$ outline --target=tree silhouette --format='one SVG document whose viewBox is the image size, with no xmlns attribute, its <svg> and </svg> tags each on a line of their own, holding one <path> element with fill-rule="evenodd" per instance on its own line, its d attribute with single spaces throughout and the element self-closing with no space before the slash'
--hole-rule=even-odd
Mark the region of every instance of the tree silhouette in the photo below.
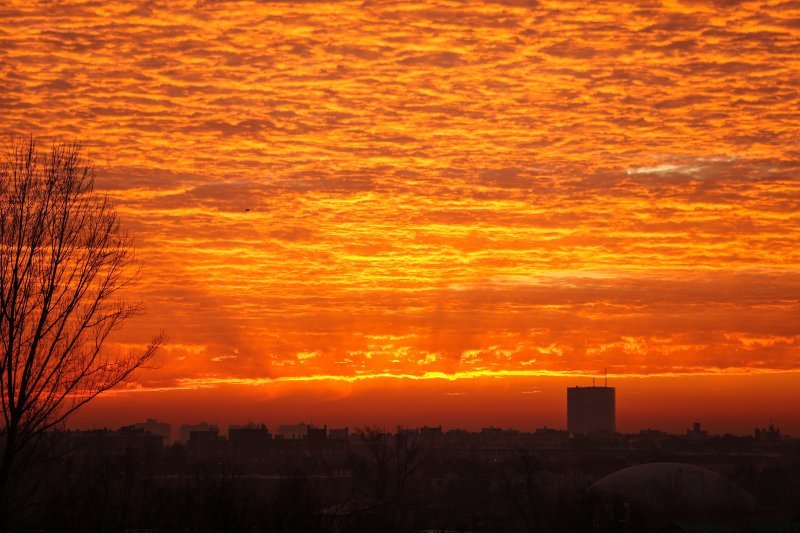
<svg viewBox="0 0 800 533">
<path fill-rule="evenodd" d="M 410 478 L 421 465 L 424 459 L 422 442 L 416 430 L 408 430 L 400 426 L 396 427 L 396 433 L 392 434 L 383 429 L 368 426 L 357 431 L 358 437 L 365 447 L 365 461 L 357 461 L 355 457 L 351 457 L 351 464 L 357 476 L 371 483 L 372 494 L 370 504 L 356 512 L 377 514 L 381 520 L 380 527 L 369 528 L 387 531 L 406 530 L 407 509 L 405 500 L 408 492 L 407 487 Z"/>
<path fill-rule="evenodd" d="M 0 404 L 2 408 L 0 431 L 0 524 L 10 516 L 14 489 L 18 487 L 30 450 L 45 432 L 58 426 L 73 412 L 103 392 L 119 384 L 150 359 L 164 339 L 160 333 L 141 352 L 125 354 L 110 353 L 102 348 L 107 338 L 129 318 L 139 313 L 141 306 L 124 301 L 120 292 L 134 283 L 138 272 L 129 235 L 121 229 L 117 214 L 107 198 L 94 191 L 95 171 L 77 143 L 55 142 L 49 151 L 40 151 L 32 139 L 12 139 L 0 162 L 0 351 Z"/>
</svg>

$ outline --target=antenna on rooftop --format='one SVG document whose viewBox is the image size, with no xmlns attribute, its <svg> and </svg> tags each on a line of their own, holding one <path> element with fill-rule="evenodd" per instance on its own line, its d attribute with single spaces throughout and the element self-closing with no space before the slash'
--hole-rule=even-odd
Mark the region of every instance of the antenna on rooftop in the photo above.
<svg viewBox="0 0 800 533">
<path fill-rule="evenodd" d="M 607 387 L 608 385 L 608 378 L 607 367 L 605 370 L 605 382 L 604 386 Z"/>
<path fill-rule="evenodd" d="M 592 386 L 594 389 L 595 385 L 595 379 L 597 379 L 593 377 L 592 380 Z"/>
</svg>

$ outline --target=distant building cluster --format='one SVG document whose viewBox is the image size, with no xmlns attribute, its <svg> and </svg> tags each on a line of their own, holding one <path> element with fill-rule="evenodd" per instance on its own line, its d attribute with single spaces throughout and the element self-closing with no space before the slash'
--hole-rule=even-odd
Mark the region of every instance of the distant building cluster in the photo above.
<svg viewBox="0 0 800 533">
<path fill-rule="evenodd" d="M 569 387 L 567 429 L 543 427 L 530 431 L 490 426 L 476 431 L 438 426 L 384 429 L 317 426 L 305 423 L 279 425 L 271 431 L 264 423 L 231 424 L 224 435 L 216 424 L 204 422 L 179 426 L 174 439 L 171 425 L 153 419 L 112 430 L 53 432 L 55 445 L 63 444 L 61 456 L 70 457 L 45 473 L 53 479 L 54 498 L 61 498 L 59 486 L 72 483 L 79 487 L 97 487 L 98 493 L 87 498 L 85 517 L 98 513 L 94 505 L 113 484 L 142 488 L 139 501 L 169 501 L 150 512 L 149 523 L 182 523 L 204 513 L 209 502 L 230 507 L 231 516 L 246 510 L 254 524 L 265 518 L 269 523 L 239 530 L 318 531 L 382 531 L 403 519 L 417 531 L 462 530 L 465 524 L 473 531 L 528 531 L 529 509 L 520 506 L 518 497 L 534 506 L 545 532 L 572 520 L 571 531 L 769 531 L 773 529 L 669 529 L 677 517 L 689 521 L 700 518 L 716 527 L 719 520 L 746 519 L 748 524 L 779 524 L 783 531 L 800 532 L 784 519 L 800 499 L 800 440 L 785 435 L 771 423 L 747 436 L 712 435 L 696 421 L 681 435 L 648 428 L 627 435 L 616 431 L 614 387 Z M 126 498 L 117 507 L 102 505 L 112 515 L 130 507 Z"/>
<path fill-rule="evenodd" d="M 267 454 L 271 450 L 304 450 L 313 454 L 333 454 L 346 452 L 354 439 L 358 440 L 363 435 L 351 432 L 348 427 L 338 428 L 319 427 L 304 423 L 280 425 L 273 434 L 264 424 L 229 425 L 227 436 L 221 435 L 218 425 L 205 422 L 180 425 L 176 440 L 172 438 L 172 425 L 150 418 L 145 421 L 122 427 L 118 431 L 98 430 L 69 432 L 73 439 L 101 442 L 100 446 L 110 450 L 130 442 L 136 442 L 138 446 L 168 446 L 175 444 L 184 446 L 194 454 L 202 457 L 231 454 L 241 457 L 249 457 Z M 457 428 L 445 430 L 438 426 L 399 430 L 423 443 L 429 448 L 455 447 L 471 449 L 484 449 L 563 448 L 582 443 L 616 443 L 633 440 L 640 443 L 668 442 L 682 437 L 648 428 L 631 435 L 619 435 L 616 430 L 616 390 L 605 383 L 603 386 L 567 387 L 567 429 L 539 428 L 532 432 L 526 432 L 489 426 L 476 432 Z M 758 443 L 773 444 L 791 440 L 770 423 L 769 428 L 756 428 L 751 438 Z M 688 442 L 702 442 L 711 439 L 708 433 L 699 422 L 694 422 L 682 438 Z"/>
<path fill-rule="evenodd" d="M 274 434 L 263 424 L 230 425 L 227 436 L 221 434 L 217 425 L 205 423 L 180 426 L 180 439 L 170 444 L 170 425 L 149 419 L 144 422 L 121 427 L 117 430 L 107 429 L 65 432 L 72 444 L 94 453 L 117 455 L 134 450 L 151 452 L 177 446 L 197 460 L 229 457 L 241 460 L 263 460 L 283 454 L 300 454 L 323 457 L 343 456 L 366 445 L 362 431 L 352 432 L 348 427 L 332 428 L 301 424 L 280 426 Z M 739 446 L 780 445 L 794 445 L 797 441 L 771 425 L 767 428 L 756 428 L 751 436 L 711 435 L 696 421 L 682 436 L 653 429 L 643 429 L 636 433 L 622 434 L 607 430 L 607 426 L 576 426 L 574 431 L 546 427 L 538 428 L 531 432 L 489 426 L 476 431 L 455 428 L 446 430 L 439 426 L 425 426 L 418 428 L 399 428 L 392 434 L 431 450 L 458 450 L 463 452 L 529 450 L 567 450 L 572 449 L 649 447 L 676 449 L 723 441 Z"/>
</svg>

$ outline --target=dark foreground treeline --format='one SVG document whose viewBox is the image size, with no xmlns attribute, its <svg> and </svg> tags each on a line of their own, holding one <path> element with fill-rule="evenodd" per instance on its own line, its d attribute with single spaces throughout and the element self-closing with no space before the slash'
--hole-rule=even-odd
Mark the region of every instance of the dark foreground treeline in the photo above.
<svg viewBox="0 0 800 533">
<path fill-rule="evenodd" d="M 532 447 L 530 443 L 470 441 L 466 436 L 451 442 L 441 437 L 423 438 L 417 433 L 367 430 L 336 443 L 298 441 L 238 449 L 223 446 L 161 445 L 161 440 L 143 433 L 50 434 L 40 443 L 17 481 L 6 522 L 11 531 L 275 531 L 279 532 L 468 531 L 475 532 L 676 531 L 800 531 L 800 473 L 800 448 L 794 440 L 764 445 L 745 439 L 711 438 L 703 442 L 641 439 L 574 439 L 554 447 Z M 624 470 L 627 466 L 653 463 L 673 465 L 665 468 Z M 635 473 L 612 483 L 601 481 L 618 471 Z M 624 483 L 642 483 L 626 493 Z M 696 471 L 686 469 L 688 464 L 706 467 Z"/>
</svg>

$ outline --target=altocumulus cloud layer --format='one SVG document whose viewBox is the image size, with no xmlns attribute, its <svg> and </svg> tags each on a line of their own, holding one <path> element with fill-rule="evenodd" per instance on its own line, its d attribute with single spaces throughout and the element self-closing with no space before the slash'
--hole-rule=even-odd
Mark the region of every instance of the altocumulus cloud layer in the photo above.
<svg viewBox="0 0 800 533">
<path fill-rule="evenodd" d="M 800 232 L 799 219 L 800 2 L 553 2 L 514 1 L 150 2 L 135 8 L 124 2 L 25 3 L 0 6 L 0 126 L 2 133 L 82 139 L 98 167 L 100 186 L 113 197 L 136 240 L 145 271 L 138 292 L 149 313 L 117 338 L 121 348 L 144 342 L 154 328 L 164 327 L 172 338 L 159 369 L 142 375 L 143 385 L 156 386 L 289 376 L 509 372 L 594 372 L 605 367 L 618 374 L 796 369 L 800 358 Z"/>
</svg>

